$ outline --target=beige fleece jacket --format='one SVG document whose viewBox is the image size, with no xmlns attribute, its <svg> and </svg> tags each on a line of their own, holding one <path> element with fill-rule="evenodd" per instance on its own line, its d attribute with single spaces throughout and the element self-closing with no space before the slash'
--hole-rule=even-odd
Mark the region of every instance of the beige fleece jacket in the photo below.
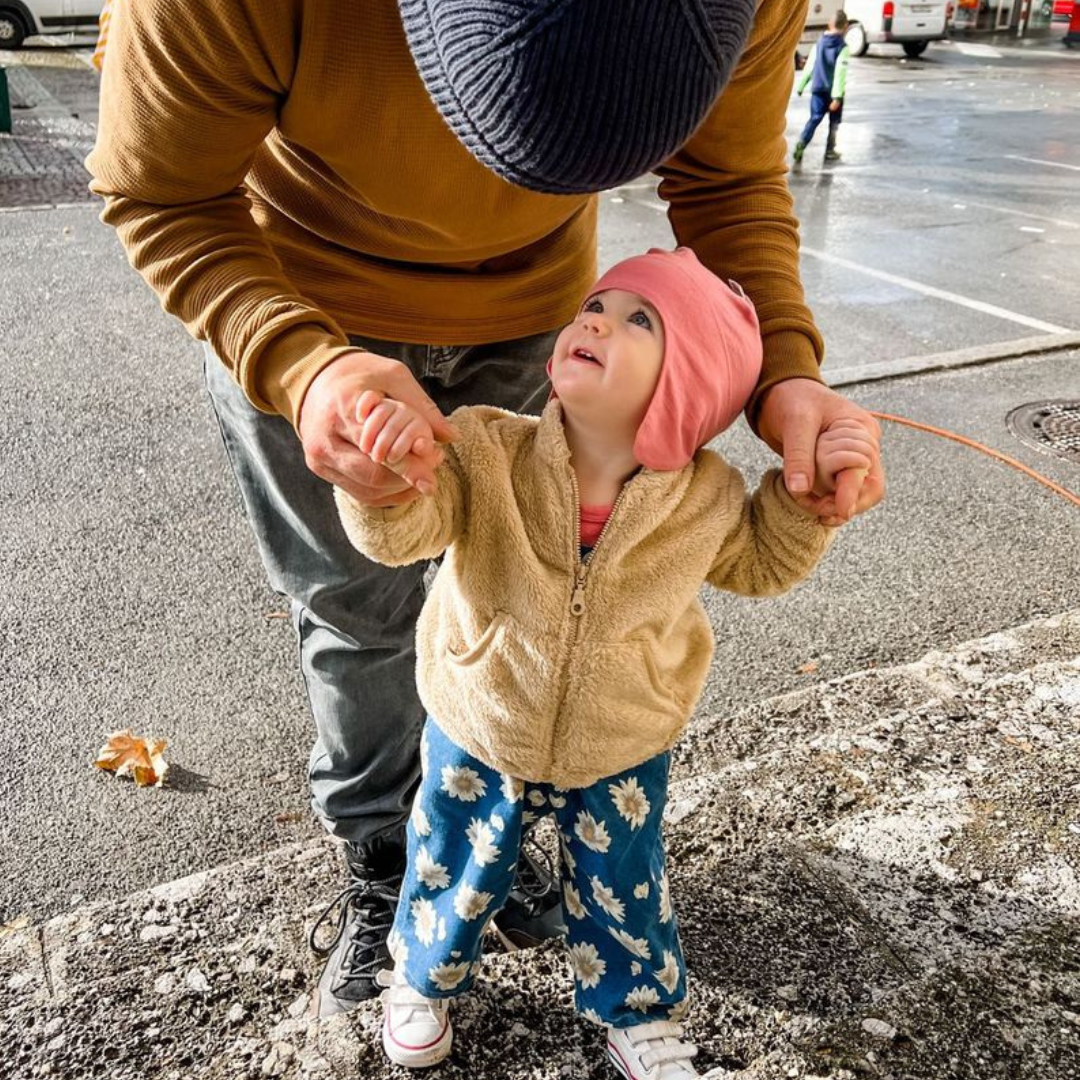
<svg viewBox="0 0 1080 1080">
<path fill-rule="evenodd" d="M 516 777 L 570 788 L 586 786 L 653 757 L 675 743 L 697 703 L 713 654 L 713 633 L 698 596 L 702 582 L 746 596 L 776 596 L 806 576 L 826 549 L 832 532 L 793 503 L 775 470 L 767 474 L 752 498 L 747 498 L 741 475 L 712 451 L 700 450 L 690 464 L 676 473 L 642 470 L 625 485 L 603 533 L 585 562 L 579 557 L 578 496 L 558 400 L 550 402 L 539 420 L 484 406 L 459 409 L 451 417 L 463 433 L 440 469 L 437 495 L 391 510 L 366 509 L 339 489 L 336 493 L 341 520 L 352 543 L 369 558 L 387 565 L 404 565 L 446 554 L 417 625 L 418 692 L 425 707 L 454 742 L 493 768 Z"/>
</svg>

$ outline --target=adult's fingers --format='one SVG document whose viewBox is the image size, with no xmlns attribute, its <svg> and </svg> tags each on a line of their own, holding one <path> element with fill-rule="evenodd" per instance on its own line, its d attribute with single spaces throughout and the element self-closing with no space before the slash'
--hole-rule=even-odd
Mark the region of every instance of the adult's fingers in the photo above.
<svg viewBox="0 0 1080 1080">
<path fill-rule="evenodd" d="M 816 444 L 820 426 L 820 416 L 813 411 L 804 413 L 792 413 L 785 417 L 781 434 L 782 441 L 784 482 L 791 493 L 800 495 L 810 492 L 814 484 Z"/>
</svg>

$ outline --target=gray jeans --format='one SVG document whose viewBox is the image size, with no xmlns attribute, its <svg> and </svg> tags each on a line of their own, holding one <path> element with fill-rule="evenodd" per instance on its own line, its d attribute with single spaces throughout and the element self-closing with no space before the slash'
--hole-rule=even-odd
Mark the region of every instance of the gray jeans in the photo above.
<svg viewBox="0 0 1080 1080">
<path fill-rule="evenodd" d="M 299 440 L 288 421 L 253 408 L 212 351 L 205 348 L 204 373 L 225 446 L 272 588 L 290 599 L 305 684 L 317 732 L 309 766 L 313 808 L 333 835 L 358 843 L 403 831 L 419 776 L 419 741 L 424 714 L 415 689 L 414 627 L 424 599 L 424 565 L 392 569 L 368 561 L 349 544 L 339 522 L 330 485 L 307 470 Z M 522 412 L 539 413 L 549 395 L 545 367 L 556 337 L 554 332 L 499 344 L 457 347 L 401 344 L 356 337 L 354 343 L 374 352 L 403 361 L 446 415 L 462 404 L 491 404 Z"/>
</svg>

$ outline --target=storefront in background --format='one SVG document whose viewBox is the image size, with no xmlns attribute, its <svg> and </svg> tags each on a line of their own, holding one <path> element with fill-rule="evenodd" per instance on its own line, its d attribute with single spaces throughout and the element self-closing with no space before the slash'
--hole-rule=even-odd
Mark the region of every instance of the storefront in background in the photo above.
<svg viewBox="0 0 1080 1080">
<path fill-rule="evenodd" d="M 1075 0 L 955 0 L 956 4 L 953 17 L 953 26 L 958 30 L 975 30 L 1025 33 L 1029 31 L 1047 30 L 1055 23 L 1067 24 L 1072 13 Z"/>
</svg>

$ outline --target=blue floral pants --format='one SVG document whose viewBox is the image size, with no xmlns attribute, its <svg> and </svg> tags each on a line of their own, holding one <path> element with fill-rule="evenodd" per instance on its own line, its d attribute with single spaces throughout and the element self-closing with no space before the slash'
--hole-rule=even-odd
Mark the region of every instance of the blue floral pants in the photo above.
<svg viewBox="0 0 1080 1080">
<path fill-rule="evenodd" d="M 670 761 L 667 753 L 583 789 L 562 790 L 549 784 L 524 782 L 493 770 L 454 744 L 429 716 L 421 742 L 423 776 L 408 825 L 408 866 L 390 940 L 391 952 L 412 988 L 431 999 L 457 996 L 468 989 L 478 968 L 485 927 L 506 900 L 513 883 L 523 829 L 543 816 L 553 813 L 560 837 L 563 911 L 578 1010 L 592 1021 L 621 1028 L 682 1014 L 686 992 L 685 968 L 666 876 L 661 826 Z"/>
</svg>

